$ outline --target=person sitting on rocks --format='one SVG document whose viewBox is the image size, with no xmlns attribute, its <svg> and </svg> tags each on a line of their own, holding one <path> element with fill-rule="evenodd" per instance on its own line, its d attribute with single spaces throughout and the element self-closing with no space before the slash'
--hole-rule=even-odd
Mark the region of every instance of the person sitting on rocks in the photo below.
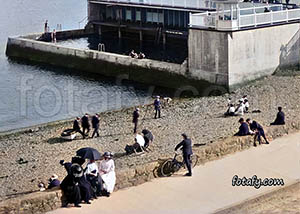
<svg viewBox="0 0 300 214">
<path fill-rule="evenodd" d="M 77 181 L 80 189 L 81 198 L 86 202 L 84 203 L 90 204 L 89 200 L 92 198 L 92 188 L 89 182 L 87 181 L 86 176 L 80 176 L 82 177 L 78 177 Z M 80 157 L 75 156 L 77 157 L 72 157 L 72 162 L 70 163 L 71 162 L 64 163 L 64 162 L 62 159 L 60 162 L 61 165 L 63 165 L 68 173 L 68 174 L 72 174 L 72 166 L 77 164 L 78 165 L 82 168 L 82 166 L 85 161 L 85 160 Z"/>
<path fill-rule="evenodd" d="M 250 134 L 248 125 L 244 120 L 243 118 L 240 118 L 238 122 L 241 124 L 239 128 L 239 131 L 233 136 L 245 136 Z"/>
<path fill-rule="evenodd" d="M 54 188 L 55 187 L 60 186 L 60 181 L 58 180 L 58 176 L 55 174 L 54 174 L 50 177 L 48 185 L 48 189 Z"/>
<path fill-rule="evenodd" d="M 254 140 L 254 146 L 258 146 L 256 144 L 256 138 L 258 141 L 260 145 L 261 143 L 261 137 L 263 137 L 266 143 L 266 144 L 270 144 L 269 143 L 265 135 L 263 128 L 260 124 L 255 121 L 252 121 L 249 117 L 246 121 L 250 127 L 251 131 L 252 132 L 250 133 L 255 135 Z"/>
<path fill-rule="evenodd" d="M 239 101 L 239 105 L 237 107 L 235 111 L 235 114 L 236 116 L 240 116 L 244 115 L 244 111 L 245 107 L 243 101 L 243 99 L 240 99 Z"/>
<path fill-rule="evenodd" d="M 83 175 L 83 171 L 82 167 L 78 164 L 72 164 L 69 169 L 68 174 L 63 180 L 60 186 L 62 190 L 66 200 L 63 205 L 63 207 L 67 207 L 69 203 L 74 203 L 74 206 L 77 207 L 82 207 L 79 205 L 81 201 L 81 193 L 79 185 L 79 181 L 80 179 Z"/>
<path fill-rule="evenodd" d="M 104 184 L 103 183 L 104 191 L 101 193 L 105 196 L 109 197 L 112 192 L 113 192 L 116 180 L 115 167 L 115 166 L 113 158 L 112 160 L 113 154 L 109 152 L 105 152 L 103 155 L 103 160 L 100 161 L 99 166 L 99 172 Z"/>
<path fill-rule="evenodd" d="M 129 54 L 130 57 L 132 58 L 136 58 L 137 59 L 138 58 L 138 54 L 133 51 L 135 50 L 132 50 Z"/>
<path fill-rule="evenodd" d="M 285 125 L 285 115 L 283 111 L 282 113 L 282 107 L 278 107 L 278 111 L 275 121 L 269 125 Z"/>
<path fill-rule="evenodd" d="M 145 141 L 143 136 L 139 134 L 136 134 L 135 137 L 135 143 L 133 145 L 129 145 L 127 144 L 125 148 L 125 150 L 127 155 L 131 154 L 135 152 L 142 152 L 141 147 L 142 149 L 145 145 Z"/>
<path fill-rule="evenodd" d="M 96 200 L 97 196 L 101 196 L 101 195 L 103 188 L 102 188 L 103 186 L 101 177 L 99 176 L 99 172 L 98 167 L 95 161 L 96 160 L 90 160 L 88 164 L 87 165 L 85 172 L 86 177 L 87 181 L 89 181 L 91 185 L 93 191 L 92 192 L 93 197 L 94 197 Z"/>
<path fill-rule="evenodd" d="M 227 116 L 234 116 L 235 114 L 235 108 L 233 104 L 229 104 L 229 106 L 227 110 L 224 115 Z"/>
<path fill-rule="evenodd" d="M 247 98 L 245 98 L 244 101 L 243 105 L 244 103 L 244 112 L 247 113 L 249 112 L 249 106 L 250 106 Z"/>
<path fill-rule="evenodd" d="M 138 54 L 138 59 L 144 59 L 145 58 L 145 54 L 141 52 Z"/>
</svg>

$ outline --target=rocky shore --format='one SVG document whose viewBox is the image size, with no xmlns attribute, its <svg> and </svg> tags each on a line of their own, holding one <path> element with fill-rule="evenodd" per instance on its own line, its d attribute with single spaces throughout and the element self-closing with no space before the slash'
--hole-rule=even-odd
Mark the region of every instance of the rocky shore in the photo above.
<svg viewBox="0 0 300 214">
<path fill-rule="evenodd" d="M 72 126 L 72 121 L 67 121 L 31 130 L 0 135 L 0 165 L 1 169 L 0 176 L 0 196 L 1 200 L 38 189 L 37 184 L 41 181 L 46 183 L 51 174 L 56 173 L 61 180 L 66 174 L 65 170 L 58 162 L 63 159 L 69 161 L 78 149 L 84 147 L 93 147 L 102 152 L 110 151 L 115 153 L 116 169 L 122 169 L 145 164 L 157 159 L 172 156 L 175 146 L 181 139 L 180 133 L 186 132 L 191 137 L 195 145 L 207 144 L 233 135 L 239 126 L 237 117 L 224 118 L 223 114 L 226 110 L 228 97 L 235 101 L 247 93 L 250 105 L 250 111 L 259 109 L 262 113 L 250 113 L 243 116 L 246 118 L 250 117 L 257 121 L 265 127 L 274 120 L 277 110 L 277 106 L 282 106 L 288 122 L 299 121 L 300 117 L 299 99 L 300 95 L 300 79 L 297 75 L 292 77 L 280 76 L 271 76 L 255 82 L 237 90 L 233 93 L 215 97 L 192 98 L 175 100 L 162 110 L 162 118 L 153 120 L 154 112 L 152 106 L 141 106 L 139 131 L 146 128 L 152 131 L 155 137 L 152 151 L 141 156 L 125 156 L 124 151 L 125 144 L 132 144 L 134 140 L 132 118 L 133 108 L 112 112 L 107 112 L 100 114 L 100 138 L 82 140 L 79 135 L 78 140 L 68 142 L 60 140 L 60 134 L 63 130 Z"/>
</svg>

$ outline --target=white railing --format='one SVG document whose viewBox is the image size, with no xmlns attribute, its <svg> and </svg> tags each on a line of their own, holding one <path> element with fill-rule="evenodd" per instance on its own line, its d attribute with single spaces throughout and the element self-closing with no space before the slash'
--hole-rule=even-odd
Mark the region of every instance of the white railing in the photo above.
<svg viewBox="0 0 300 214">
<path fill-rule="evenodd" d="M 273 12 L 273 11 L 248 15 L 244 15 L 240 16 L 240 19 L 239 28 L 256 26 L 263 25 L 272 24 L 290 21 L 300 19 L 300 9 L 294 9 L 290 10 L 286 10 L 278 11 Z"/>
<path fill-rule="evenodd" d="M 127 3 L 141 4 L 146 5 L 165 6 L 173 7 L 188 8 L 200 9 L 207 8 L 215 8 L 215 4 L 210 0 L 98 0 L 100 1 L 110 2 Z M 94 1 L 96 2 L 97 0 L 90 0 L 91 2 Z"/>
<path fill-rule="evenodd" d="M 300 19 L 300 9 L 283 10 L 266 12 L 260 12 L 262 8 L 267 8 L 265 7 L 258 7 L 254 10 L 252 7 L 252 14 L 243 15 L 245 11 L 249 12 L 250 8 L 240 9 L 239 21 L 237 17 L 233 17 L 233 20 L 220 20 L 223 22 L 237 22 L 237 30 L 246 27 L 255 27 L 261 25 L 265 25 L 286 22 Z M 218 19 L 217 12 L 206 12 L 204 13 L 190 14 L 190 27 L 211 28 L 218 29 L 218 25 L 216 20 Z M 224 14 L 228 14 L 228 9 Z M 235 30 L 236 29 L 232 29 L 230 30 Z M 221 15 L 221 13 L 218 14 Z"/>
</svg>

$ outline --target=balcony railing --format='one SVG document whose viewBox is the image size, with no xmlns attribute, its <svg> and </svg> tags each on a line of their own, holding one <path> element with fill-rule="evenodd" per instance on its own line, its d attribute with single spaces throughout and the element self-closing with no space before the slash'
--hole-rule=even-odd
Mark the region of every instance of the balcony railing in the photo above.
<svg viewBox="0 0 300 214">
<path fill-rule="evenodd" d="M 209 12 L 194 14 L 190 14 L 190 27 L 197 28 L 210 28 L 220 30 L 237 30 L 242 28 L 262 26 L 263 25 L 270 25 L 278 23 L 282 23 L 296 20 L 300 20 L 300 9 L 280 10 L 276 11 L 270 7 L 269 12 L 261 12 L 261 6 L 256 8 L 252 8 L 252 14 L 245 13 L 246 10 L 249 11 L 249 8 L 239 9 L 237 13 L 230 11 L 223 11 L 221 17 L 221 13 L 213 12 Z"/>
<path fill-rule="evenodd" d="M 215 8 L 215 4 L 210 0 L 98 0 L 100 2 L 107 2 L 135 4 L 147 5 L 156 6 L 162 6 L 178 8 L 200 9 L 208 9 Z M 97 0 L 92 0 L 90 1 L 93 2 L 97 2 Z"/>
</svg>

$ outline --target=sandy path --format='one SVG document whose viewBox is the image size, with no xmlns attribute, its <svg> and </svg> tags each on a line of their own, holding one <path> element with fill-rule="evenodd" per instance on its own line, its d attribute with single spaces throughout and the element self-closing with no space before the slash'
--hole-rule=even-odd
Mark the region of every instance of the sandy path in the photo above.
<svg viewBox="0 0 300 214">
<path fill-rule="evenodd" d="M 262 187 L 258 190 L 253 187 L 232 187 L 232 178 L 234 175 L 250 177 L 256 174 L 258 178 L 283 178 L 286 185 L 300 179 L 300 133 L 291 135 L 283 137 L 276 140 L 272 141 L 270 145 L 264 145 L 231 155 L 222 159 L 205 164 L 194 169 L 193 177 L 185 177 L 178 175 L 168 178 L 155 179 L 151 182 L 116 192 L 109 198 L 101 198 L 92 202 L 92 205 L 83 205 L 82 209 L 74 208 L 63 208 L 48 213 L 50 214 L 71 213 L 73 214 L 80 213 L 97 214 L 95 213 L 128 214 L 148 214 L 153 213 L 157 214 L 196 213 L 211 213 L 219 209 L 226 207 L 244 200 L 275 189 L 279 187 Z"/>
</svg>

